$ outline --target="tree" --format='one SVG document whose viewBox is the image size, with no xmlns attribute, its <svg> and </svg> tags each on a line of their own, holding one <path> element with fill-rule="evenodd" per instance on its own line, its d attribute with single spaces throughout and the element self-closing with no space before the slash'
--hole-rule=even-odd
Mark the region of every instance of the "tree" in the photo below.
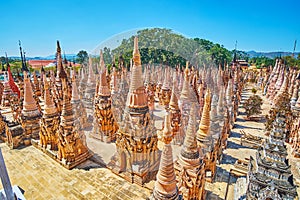
<svg viewBox="0 0 300 200">
<path fill-rule="evenodd" d="M 272 129 L 272 125 L 276 118 L 277 114 L 281 115 L 279 116 L 284 116 L 286 117 L 287 129 L 290 130 L 289 127 L 291 127 L 292 119 L 292 114 L 290 101 L 290 97 L 288 93 L 286 91 L 281 94 L 279 94 L 278 98 L 275 103 L 276 106 L 272 107 L 270 111 L 269 110 L 269 115 L 266 116 L 266 121 L 265 126 L 267 131 L 269 131 Z"/>
<path fill-rule="evenodd" d="M 276 65 L 275 64 L 275 59 L 273 59 L 263 56 L 259 57 L 254 57 L 249 60 L 250 63 L 260 68 L 261 67 L 267 67 L 271 65 L 272 66 Z"/>
<path fill-rule="evenodd" d="M 83 64 L 83 63 L 88 61 L 88 54 L 85 50 L 81 50 L 77 55 L 77 62 L 81 64 Z"/>
<path fill-rule="evenodd" d="M 228 62 L 231 60 L 231 52 L 226 49 L 221 45 L 213 43 L 207 40 L 196 38 L 187 38 L 181 35 L 175 33 L 169 29 L 165 29 L 155 28 L 153 29 L 144 29 L 137 32 L 137 35 L 139 39 L 139 47 L 141 54 L 142 64 L 151 63 L 166 64 L 170 66 L 174 67 L 179 64 L 182 66 L 185 66 L 186 60 L 190 61 L 192 65 L 201 67 L 205 65 L 211 64 L 212 59 L 213 57 L 216 65 L 224 63 L 224 60 Z M 115 55 L 117 58 L 121 53 L 125 61 L 125 63 L 129 63 L 132 56 L 132 51 L 134 36 L 133 36 L 128 39 L 123 39 L 121 45 L 115 49 L 112 50 L 112 55 Z"/>
<path fill-rule="evenodd" d="M 257 91 L 253 90 L 253 95 L 247 99 L 243 105 L 247 118 L 247 119 L 251 119 L 249 118 L 254 115 L 261 114 L 261 107 L 263 103 L 262 102 L 262 98 L 254 93 Z"/>
</svg>

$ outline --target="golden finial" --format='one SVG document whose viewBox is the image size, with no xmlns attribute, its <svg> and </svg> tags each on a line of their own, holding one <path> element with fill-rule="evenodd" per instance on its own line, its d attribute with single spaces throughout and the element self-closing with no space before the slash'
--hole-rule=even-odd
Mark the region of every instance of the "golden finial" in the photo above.
<svg viewBox="0 0 300 200">
<path fill-rule="evenodd" d="M 165 144 L 169 144 L 172 140 L 172 136 L 171 125 L 170 113 L 168 111 L 165 117 L 164 123 L 163 136 L 163 141 Z"/>
<path fill-rule="evenodd" d="M 189 62 L 187 60 L 186 63 L 185 75 L 188 76 L 189 68 Z"/>
<path fill-rule="evenodd" d="M 134 43 L 133 58 L 133 62 L 135 63 L 132 63 L 136 66 L 140 66 L 141 64 L 140 53 L 138 47 L 138 37 L 135 37 L 134 39 Z"/>
</svg>

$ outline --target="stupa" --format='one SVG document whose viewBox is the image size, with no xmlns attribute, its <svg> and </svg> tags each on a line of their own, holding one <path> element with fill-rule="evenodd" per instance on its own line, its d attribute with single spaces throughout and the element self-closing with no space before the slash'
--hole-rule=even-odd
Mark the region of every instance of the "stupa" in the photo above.
<svg viewBox="0 0 300 200">
<path fill-rule="evenodd" d="M 273 128 L 269 136 L 265 141 L 263 145 L 259 148 L 256 154 L 256 161 L 250 156 L 249 170 L 247 178 L 248 184 L 247 192 L 246 193 L 247 199 L 283 199 L 292 200 L 297 197 L 296 187 L 293 182 L 293 176 L 291 172 L 291 167 L 288 163 L 287 154 L 287 150 L 284 142 L 286 135 L 286 126 L 285 117 L 278 114 L 274 123 L 273 124 Z"/>
<path fill-rule="evenodd" d="M 179 157 L 175 162 L 174 168 L 175 166 L 176 175 L 178 183 L 177 185 L 179 190 L 179 194 L 183 195 L 183 199 L 205 199 L 205 180 L 204 176 L 205 172 L 203 163 L 201 163 L 200 154 L 197 146 L 196 133 L 196 113 L 194 104 L 192 104 L 190 114 L 188 125 L 186 132 L 184 141 Z"/>
<path fill-rule="evenodd" d="M 211 96 L 210 91 L 208 88 L 206 91 L 205 97 L 205 101 L 203 110 L 200 123 L 199 128 L 197 132 L 197 138 L 198 144 L 199 146 L 203 146 L 203 145 L 206 141 L 206 137 L 208 136 L 210 125 L 210 112 Z"/>
<path fill-rule="evenodd" d="M 84 99 L 84 105 L 89 109 L 93 109 L 94 98 L 96 86 L 95 76 L 93 70 L 93 64 L 91 56 L 89 59 L 89 66 L 88 77 L 85 90 L 84 96 L 83 101 Z"/>
<path fill-rule="evenodd" d="M 39 121 L 40 123 L 41 114 L 37 106 L 37 103 L 33 97 L 33 93 L 32 86 L 30 80 L 27 76 L 27 72 L 25 70 L 24 73 L 24 95 L 23 108 L 21 114 L 21 123 L 24 130 L 24 133 L 29 141 L 31 138 L 35 139 L 39 139 L 40 125 Z M 30 144 L 30 142 L 26 142 L 26 144 Z"/>
<path fill-rule="evenodd" d="M 70 98 L 68 94 L 68 90 L 67 85 L 65 80 L 63 78 L 62 84 L 62 88 L 64 92 L 63 98 L 63 102 L 62 113 L 60 117 L 60 121 L 58 133 L 58 151 L 57 158 L 64 167 L 70 169 L 74 167 L 88 159 L 91 155 L 87 147 L 83 143 L 74 124 L 75 123 L 73 110 L 70 102 Z"/>
<path fill-rule="evenodd" d="M 171 142 L 172 138 L 170 115 L 168 112 L 165 117 L 164 127 L 163 134 L 163 138 L 164 146 L 162 152 L 160 164 L 158 173 L 157 174 L 157 179 L 156 179 L 152 197 L 149 199 L 162 200 L 177 200 L 182 198 L 178 194 L 178 189 L 176 183 L 176 177 L 175 175 L 173 159 Z"/>
<path fill-rule="evenodd" d="M 46 80 L 46 76 L 45 74 L 44 80 L 45 84 L 44 85 L 44 100 L 43 115 L 40 122 L 41 128 L 39 135 L 40 137 L 40 143 L 39 143 L 42 147 L 46 149 L 49 143 L 50 147 L 50 150 L 57 150 L 57 144 L 58 140 L 57 133 L 59 122 L 59 115 L 52 98 L 50 94 L 49 85 L 48 81 Z"/>
<path fill-rule="evenodd" d="M 138 39 L 136 36 L 134 40 L 133 62 L 130 87 L 124 112 L 122 122 L 119 123 L 119 129 L 116 135 L 116 142 L 117 152 L 108 166 L 114 172 L 119 174 L 131 183 L 135 183 L 142 185 L 147 182 L 154 179 L 158 170 L 160 155 L 157 145 L 158 140 L 154 123 L 150 116 L 147 98 L 142 78 L 142 69 L 140 55 L 138 48 Z"/>
<path fill-rule="evenodd" d="M 107 143 L 112 142 L 115 140 L 115 134 L 118 129 L 118 126 L 114 118 L 112 110 L 112 102 L 110 89 L 109 89 L 106 77 L 106 72 L 107 71 L 103 70 L 100 73 L 100 79 L 98 88 L 98 92 L 96 96 L 94 106 L 95 106 L 95 110 L 94 110 L 96 122 L 95 125 L 94 130 L 90 135 L 95 138 Z"/>
</svg>

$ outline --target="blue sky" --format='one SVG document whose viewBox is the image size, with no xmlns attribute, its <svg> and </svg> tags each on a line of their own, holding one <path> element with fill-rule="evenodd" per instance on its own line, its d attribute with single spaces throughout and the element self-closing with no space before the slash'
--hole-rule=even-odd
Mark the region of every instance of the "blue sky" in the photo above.
<svg viewBox="0 0 300 200">
<path fill-rule="evenodd" d="M 186 36 L 204 38 L 223 45 L 229 49 L 233 49 L 236 39 L 238 43 L 238 49 L 242 50 L 271 51 L 292 51 L 295 38 L 299 41 L 297 51 L 300 51 L 300 4 L 299 0 L 272 1 L 256 0 L 182 0 L 150 0 L 144 1 L 108 0 L 104 1 L 98 0 L 2 0 L 0 4 L 0 57 L 6 52 L 10 55 L 19 55 L 18 48 L 18 40 L 20 40 L 28 56 L 46 56 L 54 53 L 56 49 L 56 40 L 60 40 L 62 48 L 67 54 L 76 53 L 82 49 L 90 51 L 103 41 L 118 33 L 138 28 L 153 27 L 162 27 L 169 28 Z"/>
</svg>

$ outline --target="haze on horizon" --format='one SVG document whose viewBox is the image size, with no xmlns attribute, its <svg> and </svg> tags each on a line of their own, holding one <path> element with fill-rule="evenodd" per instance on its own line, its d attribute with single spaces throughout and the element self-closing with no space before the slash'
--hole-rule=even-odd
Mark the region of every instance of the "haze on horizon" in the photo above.
<svg viewBox="0 0 300 200">
<path fill-rule="evenodd" d="M 9 56 L 19 56 L 18 40 L 21 40 L 27 56 L 43 56 L 54 55 L 56 48 L 56 40 L 60 40 L 62 48 L 66 54 L 74 54 L 83 49 L 89 52 L 102 42 L 113 36 L 130 30 L 155 27 L 167 28 L 191 38 L 196 37 L 206 39 L 219 44 L 230 50 L 234 49 L 235 41 L 238 41 L 238 49 L 248 51 L 253 50 L 261 52 L 280 51 L 292 51 L 295 40 L 300 38 L 299 13 L 300 2 L 296 0 L 278 1 L 262 1 L 254 0 L 250 2 L 237 0 L 227 1 L 216 0 L 212 2 L 207 0 L 183 1 L 178 0 L 154 1 L 123 1 L 119 0 L 107 1 L 88 0 L 83 2 L 78 0 L 47 0 L 43 1 L 33 0 L 24 1 L 18 0 L 2 1 L 0 15 L 2 28 L 0 34 L 0 56 L 4 56 L 6 51 Z M 296 51 L 300 50 L 297 46 Z"/>
</svg>

